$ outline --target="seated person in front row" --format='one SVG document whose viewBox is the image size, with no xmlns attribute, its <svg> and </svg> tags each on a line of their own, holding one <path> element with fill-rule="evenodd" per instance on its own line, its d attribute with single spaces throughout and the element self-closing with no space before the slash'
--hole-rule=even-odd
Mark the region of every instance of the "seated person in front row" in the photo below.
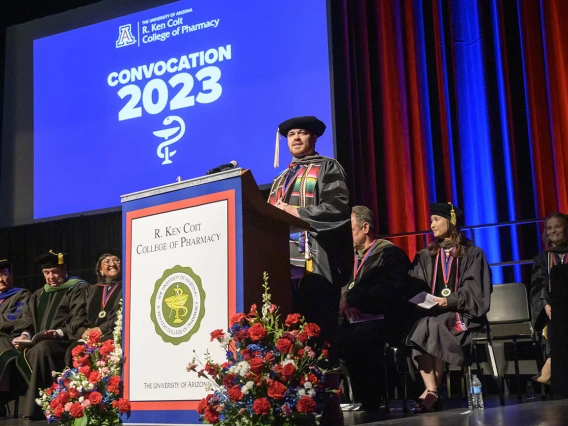
<svg viewBox="0 0 568 426">
<path fill-rule="evenodd" d="M 76 338 L 69 333 L 69 325 L 75 316 L 85 312 L 86 294 L 89 285 L 81 279 L 76 277 L 69 277 L 67 273 L 67 254 L 50 252 L 38 257 L 35 261 L 39 263 L 46 283 L 39 289 L 32 294 L 21 315 L 14 325 L 14 331 L 22 334 L 12 342 L 16 348 L 22 351 L 16 361 L 19 370 L 28 385 L 25 404 L 23 410 L 23 416 L 32 419 L 44 418 L 41 409 L 34 400 L 38 397 L 38 388 L 47 388 L 53 383 L 52 371 L 61 371 L 65 366 L 64 358 L 71 339 Z M 34 345 L 21 343 L 22 340 L 29 340 L 37 335 Z"/>
<path fill-rule="evenodd" d="M 531 310 L 534 328 L 542 338 L 544 355 L 546 360 L 541 372 L 531 379 L 544 384 L 550 385 L 552 376 L 551 357 L 551 337 L 548 332 L 551 319 L 552 290 L 550 281 L 551 269 L 556 265 L 562 265 L 568 263 L 568 216 L 559 212 L 554 212 L 547 216 L 544 223 L 543 241 L 546 249 L 534 258 L 531 276 L 531 286 L 530 290 Z"/>
<path fill-rule="evenodd" d="M 405 252 L 387 240 L 377 239 L 373 226 L 374 220 L 373 213 L 366 206 L 355 206 L 352 210 L 351 219 L 354 250 L 354 268 L 351 281 L 343 289 L 339 312 L 345 317 L 339 333 L 341 356 L 345 362 L 353 387 L 356 400 L 360 401 L 365 412 L 379 409 L 384 383 L 383 355 L 386 341 L 400 343 L 407 321 L 407 313 L 411 306 L 408 301 L 410 287 L 408 273 L 410 262 Z"/>
<path fill-rule="evenodd" d="M 90 334 L 93 330 L 97 330 L 101 335 L 101 343 L 109 339 L 113 339 L 113 332 L 116 324 L 117 316 L 122 296 L 122 287 L 121 260 L 118 252 L 112 251 L 103 254 L 98 258 L 95 271 L 97 276 L 98 283 L 90 286 L 87 291 L 87 298 L 86 311 L 85 315 L 80 315 L 76 316 L 70 326 L 72 334 L 83 340 L 87 340 Z M 80 343 L 76 342 L 68 348 L 66 356 L 66 362 L 68 366 L 73 366 L 72 350 Z"/>
<path fill-rule="evenodd" d="M 414 324 L 407 338 L 413 345 L 413 358 L 417 363 L 426 388 L 420 398 L 421 403 L 416 411 L 421 412 L 431 411 L 439 398 L 438 389 L 442 382 L 446 363 L 459 366 L 468 365 L 470 361 L 472 343 L 469 331 L 483 325 L 485 315 L 489 311 L 492 288 L 490 270 L 483 251 L 474 245 L 461 231 L 458 224 L 464 213 L 458 208 L 449 203 L 430 204 L 431 226 L 435 241 L 416 255 L 410 275 L 429 292 L 434 295 L 438 305 L 430 309 L 418 308 L 423 317 Z"/>
<path fill-rule="evenodd" d="M 0 261 L 0 379 L 0 417 L 6 417 L 6 412 L 5 403 L 14 399 L 16 395 L 15 383 L 11 379 L 11 362 L 20 354 L 14 348 L 11 342 L 14 337 L 13 331 L 14 327 L 14 323 L 20 316 L 23 308 L 30 296 L 30 292 L 25 289 L 14 287 L 11 271 L 11 262 L 5 259 Z"/>
</svg>

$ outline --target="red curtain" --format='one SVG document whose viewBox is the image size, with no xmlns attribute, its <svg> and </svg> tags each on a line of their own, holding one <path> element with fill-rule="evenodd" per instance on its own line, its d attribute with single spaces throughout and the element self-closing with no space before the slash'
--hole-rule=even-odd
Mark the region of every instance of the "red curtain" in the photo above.
<svg viewBox="0 0 568 426">
<path fill-rule="evenodd" d="M 553 180 L 545 180 L 542 185 L 547 188 L 547 192 L 557 192 L 550 194 L 552 200 L 556 200 L 557 204 L 552 203 L 542 205 L 542 215 L 556 209 L 568 213 L 568 75 L 568 29 L 567 25 L 568 19 L 568 2 L 560 0 L 553 1 L 541 0 L 545 33 L 547 80 L 549 84 L 549 107 L 552 149 L 552 160 L 554 175 Z M 548 159 L 544 160 L 543 168 L 545 166 Z"/>
<path fill-rule="evenodd" d="M 377 214 L 380 234 L 408 233 L 429 228 L 428 202 L 452 201 L 459 205 L 463 192 L 468 190 L 468 179 L 462 179 L 461 167 L 467 159 L 459 158 L 458 107 L 455 89 L 461 77 L 455 73 L 452 45 L 464 41 L 454 39 L 453 26 L 461 23 L 456 11 L 477 13 L 484 55 L 482 66 L 485 74 L 493 168 L 492 183 L 497 192 L 496 215 L 502 221 L 538 218 L 557 210 L 568 212 L 568 25 L 568 2 L 561 0 L 521 0 L 504 3 L 497 0 L 462 2 L 435 0 L 401 0 L 361 1 L 342 0 L 335 3 L 335 38 L 336 67 L 341 66 L 343 79 L 336 82 L 336 91 L 345 90 L 342 117 L 338 117 L 337 126 L 344 128 L 345 142 L 338 159 L 347 167 L 354 203 L 367 205 Z M 424 244 L 421 237 L 393 240 L 411 255 Z M 539 250 L 534 236 L 518 244 L 529 247 L 522 259 L 534 254 Z M 505 186 L 504 158 L 509 158 L 512 177 Z M 502 89 L 505 103 L 504 112 L 494 92 L 496 88 Z M 487 208 L 482 202 L 474 208 Z M 496 42 L 501 48 L 497 55 Z M 497 71 L 496 61 L 502 65 Z"/>
</svg>

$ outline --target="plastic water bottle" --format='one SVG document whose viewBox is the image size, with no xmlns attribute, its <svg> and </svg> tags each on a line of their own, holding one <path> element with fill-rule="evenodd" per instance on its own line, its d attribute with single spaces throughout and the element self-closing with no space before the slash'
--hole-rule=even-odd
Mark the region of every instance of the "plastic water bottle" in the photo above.
<svg viewBox="0 0 568 426">
<path fill-rule="evenodd" d="M 484 407 L 483 397 L 482 390 L 482 386 L 480 381 L 476 375 L 472 375 L 471 388 L 471 396 L 473 409 L 483 409 Z"/>
<path fill-rule="evenodd" d="M 526 385 L 526 401 L 534 401 L 535 399 L 534 388 L 532 383 L 530 382 L 532 381 L 528 381 Z"/>
<path fill-rule="evenodd" d="M 474 409 L 474 403 L 472 391 L 471 382 L 471 376 L 468 376 L 467 381 L 467 388 L 468 406 L 468 410 L 470 410 L 470 411 Z"/>
</svg>

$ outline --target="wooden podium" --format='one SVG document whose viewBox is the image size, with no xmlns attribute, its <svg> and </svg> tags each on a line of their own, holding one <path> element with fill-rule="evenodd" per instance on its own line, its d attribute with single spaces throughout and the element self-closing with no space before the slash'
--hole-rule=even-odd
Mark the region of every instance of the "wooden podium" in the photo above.
<svg viewBox="0 0 568 426">
<path fill-rule="evenodd" d="M 309 228 L 306 223 L 270 205 L 263 200 L 251 172 L 237 169 L 181 182 L 123 196 L 123 304 L 124 394 L 131 402 L 131 415 L 122 419 L 125 424 L 198 424 L 197 404 L 206 394 L 206 380 L 184 370 L 195 355 L 203 362 L 206 351 L 216 360 L 223 361 L 225 356 L 217 341 L 211 342 L 210 333 L 217 329 L 227 330 L 230 319 L 236 312 L 248 312 L 252 303 L 262 306 L 262 278 L 264 270 L 268 272 L 273 303 L 280 305 L 282 314 L 291 312 L 292 300 L 289 260 L 289 233 Z"/>
</svg>

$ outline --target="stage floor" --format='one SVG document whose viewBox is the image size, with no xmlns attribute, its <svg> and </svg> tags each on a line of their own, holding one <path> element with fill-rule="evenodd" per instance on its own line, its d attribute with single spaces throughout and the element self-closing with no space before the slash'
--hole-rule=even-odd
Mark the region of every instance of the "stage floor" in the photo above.
<svg viewBox="0 0 568 426">
<path fill-rule="evenodd" d="M 568 400 L 548 400 L 540 401 L 540 396 L 536 401 L 519 403 L 515 397 L 508 398 L 504 407 L 499 406 L 497 397 L 491 396 L 485 402 L 486 408 L 482 410 L 468 411 L 466 401 L 448 401 L 449 407 L 443 411 L 424 414 L 415 414 L 411 412 L 405 415 L 395 400 L 393 404 L 395 409 L 387 416 L 381 413 L 377 417 L 369 418 L 362 412 L 344 412 L 345 426 L 365 425 L 369 426 L 376 425 L 435 426 L 441 425 L 454 426 L 538 426 L 568 426 Z"/>
<path fill-rule="evenodd" d="M 345 426 L 401 425 L 410 426 L 436 426 L 440 425 L 455 426 L 562 426 L 568 425 L 568 400 L 554 400 L 536 401 L 525 403 L 518 403 L 516 397 L 507 398 L 507 405 L 503 407 L 499 406 L 497 397 L 491 396 L 486 401 L 486 409 L 469 412 L 464 401 L 450 401 L 446 404 L 450 407 L 444 411 L 425 414 L 416 414 L 410 413 L 405 416 L 401 409 L 399 401 L 393 401 L 391 415 L 385 416 L 382 412 L 380 418 L 368 419 L 363 412 L 345 412 Z M 6 418 L 0 421 L 0 426 L 46 425 L 48 421 L 32 421 L 21 419 Z"/>
</svg>

